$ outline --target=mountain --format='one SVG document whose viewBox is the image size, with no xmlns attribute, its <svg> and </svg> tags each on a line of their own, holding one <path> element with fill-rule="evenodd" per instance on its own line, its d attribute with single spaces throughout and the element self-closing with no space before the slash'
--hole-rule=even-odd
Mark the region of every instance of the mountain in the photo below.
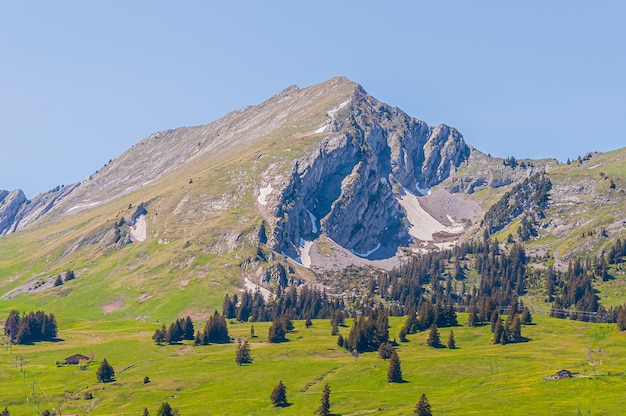
<svg viewBox="0 0 626 416">
<path fill-rule="evenodd" d="M 502 240 L 517 235 L 522 218 L 535 233 L 524 243 L 538 252 L 551 251 L 558 261 L 580 253 L 598 251 L 623 233 L 625 150 L 588 155 L 568 165 L 551 159 L 539 160 L 493 158 L 466 144 L 460 132 L 446 125 L 431 126 L 373 98 L 358 84 L 341 77 L 306 88 L 289 87 L 261 104 L 237 110 L 210 124 L 158 132 L 144 139 L 80 183 L 60 187 L 27 200 L 22 191 L 0 191 L 0 278 L 5 300 L 27 291 L 39 302 L 52 302 L 49 293 L 72 301 L 99 293 L 91 313 L 129 313 L 135 318 L 157 313 L 180 313 L 180 307 L 164 301 L 174 288 L 188 311 L 206 311 L 231 287 L 260 285 L 272 289 L 289 281 L 315 281 L 315 274 L 358 264 L 392 269 L 411 253 L 450 247 L 463 240 L 483 236 L 485 213 L 503 225 L 492 233 Z M 531 178 L 548 177 L 552 186 L 545 196 L 545 206 L 525 216 L 528 207 L 509 193 L 533 187 Z M 53 276 L 73 268 L 80 278 L 63 288 L 48 288 Z M 582 228 L 596 237 L 586 239 L 582 247 L 577 243 Z M 492 207 L 508 207 L 518 202 L 520 208 L 496 212 Z"/>
</svg>

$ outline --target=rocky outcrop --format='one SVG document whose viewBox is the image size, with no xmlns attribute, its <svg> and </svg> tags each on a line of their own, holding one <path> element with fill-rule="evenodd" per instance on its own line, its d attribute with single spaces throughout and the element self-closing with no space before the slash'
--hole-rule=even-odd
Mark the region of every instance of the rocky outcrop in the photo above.
<svg viewBox="0 0 626 416">
<path fill-rule="evenodd" d="M 4 235 L 25 229 L 30 225 L 46 214 L 65 199 L 69 195 L 75 190 L 78 184 L 64 186 L 59 186 L 50 191 L 38 195 L 31 200 L 27 199 L 24 193 L 19 189 L 8 193 L 5 191 L 0 191 L 0 235 Z M 3 193 L 7 196 L 2 197 Z"/>
<path fill-rule="evenodd" d="M 4 235 L 11 231 L 15 224 L 19 210 L 27 203 L 26 197 L 22 190 L 18 189 L 11 192 L 4 190 L 0 190 L 0 235 Z"/>
<path fill-rule="evenodd" d="M 299 258 L 306 250 L 307 242 L 324 233 L 338 244 L 359 256 L 373 259 L 393 256 L 399 246 L 408 245 L 411 241 L 405 211 L 397 199 L 405 189 L 417 195 L 426 194 L 428 188 L 446 179 L 471 153 L 458 130 L 444 125 L 429 127 L 422 121 L 410 117 L 400 110 L 381 103 L 357 86 L 349 100 L 327 111 L 328 119 L 320 129 L 325 135 L 311 152 L 296 161 L 287 184 L 282 190 L 280 203 L 274 214 L 278 218 L 271 243 L 277 251 L 282 252 L 293 258 Z M 266 184 L 270 179 L 261 177 L 261 181 Z"/>
</svg>

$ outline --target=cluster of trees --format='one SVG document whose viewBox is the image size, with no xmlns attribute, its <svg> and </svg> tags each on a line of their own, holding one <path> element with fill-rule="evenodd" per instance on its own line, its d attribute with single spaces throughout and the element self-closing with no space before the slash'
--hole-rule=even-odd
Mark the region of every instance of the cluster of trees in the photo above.
<svg viewBox="0 0 626 416">
<path fill-rule="evenodd" d="M 232 298 L 226 294 L 223 301 L 222 314 L 227 319 L 236 319 L 241 322 L 252 321 L 269 322 L 284 316 L 289 316 L 293 319 L 303 320 L 308 319 L 328 319 L 335 310 L 344 310 L 345 306 L 342 298 L 329 298 L 324 291 L 306 286 L 302 286 L 299 290 L 293 285 L 284 289 L 280 286 L 273 299 L 266 301 L 259 291 L 251 292 L 246 290 L 239 299 L 236 293 Z"/>
<path fill-rule="evenodd" d="M 404 325 L 399 334 L 400 341 L 406 341 L 406 334 L 412 334 L 419 331 L 423 331 L 434 326 L 440 328 L 458 326 L 457 316 L 453 304 L 446 305 L 438 304 L 433 307 L 432 303 L 427 300 L 421 303 L 418 315 L 414 309 L 410 310 Z"/>
<path fill-rule="evenodd" d="M 231 339 L 228 330 L 226 320 L 224 316 L 220 316 L 218 312 L 215 310 L 213 315 L 209 317 L 202 332 L 197 331 L 194 340 L 194 345 L 207 345 L 212 343 L 221 344 L 230 343 Z"/>
<path fill-rule="evenodd" d="M 593 288 L 594 273 L 589 261 L 583 263 L 578 259 L 569 263 L 567 272 L 556 271 L 550 267 L 547 272 L 546 291 L 550 300 L 553 300 L 550 316 L 560 318 L 567 318 L 585 321 L 593 321 L 598 320 L 598 316 L 602 317 L 606 317 L 606 311 L 599 306 L 598 299 Z"/>
<path fill-rule="evenodd" d="M 506 319 L 504 324 L 502 324 L 502 320 L 498 311 L 493 310 L 490 322 L 491 331 L 494 335 L 493 340 L 494 344 L 504 344 L 521 342 L 527 340 L 522 335 L 521 331 L 522 327 L 522 321 L 519 314 L 516 309 L 512 308 Z M 530 316 L 526 308 L 525 312 Z"/>
<path fill-rule="evenodd" d="M 194 325 L 192 319 L 188 316 L 185 318 L 180 318 L 175 321 L 166 329 L 165 323 L 161 328 L 156 330 L 152 337 L 155 342 L 160 345 L 163 343 L 171 344 L 175 344 L 185 340 L 189 340 L 194 341 L 194 345 L 207 345 L 211 343 L 227 343 L 231 342 L 225 318 L 215 311 L 213 315 L 209 317 L 202 331 L 196 331 L 194 335 Z"/>
<path fill-rule="evenodd" d="M 61 274 L 57 275 L 57 276 L 54 281 L 53 284 L 54 287 L 62 285 L 65 282 L 71 281 L 71 280 L 75 279 L 75 274 L 73 270 L 69 269 L 65 272 L 65 276 L 64 280 Z"/>
<path fill-rule="evenodd" d="M 9 338 L 12 343 L 19 344 L 28 344 L 40 341 L 50 341 L 56 339 L 58 332 L 58 327 L 55 316 L 52 313 L 48 314 L 41 310 L 34 312 L 23 313 L 22 315 L 16 310 L 11 310 L 5 322 L 4 332 Z"/>
<path fill-rule="evenodd" d="M 192 319 L 188 316 L 185 318 L 180 318 L 170 324 L 171 325 L 167 329 L 164 323 L 161 328 L 156 330 L 152 337 L 155 342 L 160 345 L 163 343 L 174 344 L 181 342 L 183 340 L 194 340 L 194 327 Z"/>
<path fill-rule="evenodd" d="M 294 329 L 294 326 L 292 321 L 288 316 L 284 315 L 273 320 L 271 325 L 268 331 L 268 342 L 273 343 L 278 343 L 287 341 L 286 334 Z"/>
<path fill-rule="evenodd" d="M 619 237 L 613 246 L 610 247 L 606 253 L 606 261 L 612 265 L 619 264 L 623 262 L 623 258 L 626 257 L 626 243 L 622 242 L 622 241 Z"/>
<path fill-rule="evenodd" d="M 380 305 L 371 312 L 370 316 L 361 316 L 355 319 L 354 323 L 351 328 L 348 338 L 344 340 L 343 345 L 347 350 L 361 352 L 378 350 L 381 344 L 387 342 L 389 339 L 388 327 L 389 329 L 388 318 L 388 314 L 382 305 Z"/>
<path fill-rule="evenodd" d="M 549 192 L 552 186 L 551 182 L 544 173 L 539 173 L 531 176 L 515 186 L 504 194 L 497 203 L 491 206 L 484 216 L 482 224 L 490 235 L 502 229 L 514 219 L 523 213 L 528 214 L 533 214 L 538 218 L 545 218 L 544 212 L 547 207 L 548 203 Z"/>
<path fill-rule="evenodd" d="M 172 406 L 167 402 L 163 402 L 160 406 L 157 412 L 156 416 L 180 416 L 180 412 L 176 408 L 172 408 Z M 144 416 L 150 416 L 149 410 L 145 407 L 144 410 L 142 414 Z"/>
</svg>

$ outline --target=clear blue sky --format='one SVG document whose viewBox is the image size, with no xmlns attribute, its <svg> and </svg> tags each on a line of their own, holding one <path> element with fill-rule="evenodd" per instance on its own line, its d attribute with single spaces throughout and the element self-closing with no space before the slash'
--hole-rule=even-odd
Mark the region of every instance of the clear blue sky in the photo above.
<svg viewBox="0 0 626 416">
<path fill-rule="evenodd" d="M 447 123 L 459 129 L 469 144 L 495 156 L 574 158 L 592 150 L 606 151 L 626 146 L 626 135 L 622 124 L 626 117 L 626 1 L 538 1 L 516 2 L 490 1 L 315 1 L 183 1 L 57 1 L 3 2 L 0 6 L 0 189 L 22 188 L 29 197 L 58 185 L 80 181 L 147 135 L 163 129 L 208 123 L 235 109 L 261 102 L 290 85 L 308 86 L 342 74 L 357 82 L 377 98 L 431 124 Z"/>
</svg>

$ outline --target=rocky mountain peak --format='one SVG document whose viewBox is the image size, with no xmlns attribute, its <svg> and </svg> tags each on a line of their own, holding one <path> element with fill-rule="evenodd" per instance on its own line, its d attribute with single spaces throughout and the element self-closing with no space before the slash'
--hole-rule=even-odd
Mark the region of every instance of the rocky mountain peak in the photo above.
<svg viewBox="0 0 626 416">
<path fill-rule="evenodd" d="M 315 132 L 321 135 L 316 147 L 294 162 L 291 174 L 282 188 L 271 170 L 261 176 L 261 183 L 275 184 L 280 196 L 267 220 L 276 226 L 271 242 L 276 250 L 305 263 L 310 263 L 308 251 L 314 240 L 323 235 L 358 256 L 370 259 L 393 257 L 399 246 L 407 246 L 412 240 L 407 212 L 400 200 L 408 193 L 414 196 L 426 195 L 429 188 L 445 180 L 471 153 L 457 129 L 442 125 L 433 127 L 377 100 L 366 92 L 361 86 L 355 83 L 352 93 L 341 102 L 334 102 L 325 113 L 325 119 Z M 269 190 L 267 186 L 260 189 L 260 195 Z M 340 78 L 335 82 L 346 82 Z"/>
</svg>

